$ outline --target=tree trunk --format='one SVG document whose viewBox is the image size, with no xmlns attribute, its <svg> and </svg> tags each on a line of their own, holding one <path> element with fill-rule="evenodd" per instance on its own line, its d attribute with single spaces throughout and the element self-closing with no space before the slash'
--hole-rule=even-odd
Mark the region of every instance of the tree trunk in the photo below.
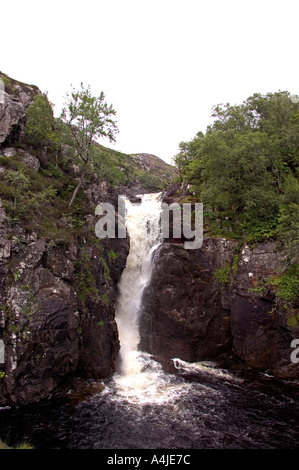
<svg viewBox="0 0 299 470">
<path fill-rule="evenodd" d="M 83 168 L 83 170 L 78 184 L 74 190 L 68 207 L 71 207 L 80 188 L 81 187 L 84 180 L 85 175 L 87 166 L 87 162 L 86 162 Z"/>
</svg>

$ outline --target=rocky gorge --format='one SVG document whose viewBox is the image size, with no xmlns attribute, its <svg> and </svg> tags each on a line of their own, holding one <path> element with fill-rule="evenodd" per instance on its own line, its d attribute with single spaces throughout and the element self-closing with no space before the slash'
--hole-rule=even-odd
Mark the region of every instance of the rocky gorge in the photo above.
<svg viewBox="0 0 299 470">
<path fill-rule="evenodd" d="M 56 394 L 67 393 L 79 380 L 91 382 L 112 377 L 120 345 L 115 317 L 115 304 L 118 282 L 125 267 L 130 245 L 129 237 L 100 240 L 95 236 L 94 229 L 97 220 L 94 209 L 101 202 L 111 202 L 117 208 L 117 194 L 125 194 L 138 204 L 136 196 L 143 193 L 162 191 L 164 202 L 183 201 L 189 190 L 179 184 L 166 190 L 176 170 L 156 157 L 146 154 L 122 157 L 119 174 L 126 176 L 116 184 L 111 184 L 93 171 L 82 190 L 80 205 L 68 212 L 64 200 L 79 175 L 66 145 L 60 151 L 61 167 L 56 167 L 57 153 L 51 158 L 48 148 L 34 149 L 24 141 L 27 111 L 35 96 L 42 94 L 37 87 L 20 83 L 2 74 L 5 85 L 5 104 L 0 106 L 0 172 L 1 182 L 0 231 L 0 338 L 5 348 L 5 360 L 0 366 L 0 405 L 33 403 Z M 155 252 L 151 280 L 144 293 L 140 324 L 141 348 L 159 359 L 179 358 L 191 362 L 203 360 L 223 360 L 240 367 L 268 371 L 280 378 L 299 379 L 298 365 L 290 361 L 292 339 L 299 338 L 298 305 L 287 308 L 285 304 L 277 302 L 275 291 L 264 281 L 280 276 L 287 266 L 286 256 L 272 241 L 251 246 L 236 240 L 206 235 L 201 249 L 185 250 L 181 239 L 165 239 Z M 33 198 L 30 191 L 33 186 L 40 203 L 34 205 L 29 218 L 24 193 Z M 44 190 L 52 183 L 59 196 L 59 207 Z M 17 214 L 15 204 L 18 200 L 23 202 L 23 212 Z M 26 186 L 23 179 L 12 179 L 20 174 L 26 177 Z"/>
</svg>

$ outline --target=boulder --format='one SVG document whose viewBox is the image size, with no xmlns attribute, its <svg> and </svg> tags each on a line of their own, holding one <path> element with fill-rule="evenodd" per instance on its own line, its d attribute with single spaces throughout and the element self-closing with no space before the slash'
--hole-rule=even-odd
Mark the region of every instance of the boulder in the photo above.
<svg viewBox="0 0 299 470">
<path fill-rule="evenodd" d="M 145 290 L 143 297 L 143 306 L 140 316 L 140 333 L 141 337 L 140 348 L 156 356 L 168 359 L 176 357 L 191 362 L 215 357 L 231 351 L 231 342 L 229 312 L 218 303 L 219 295 L 217 286 L 213 284 L 212 271 L 207 271 L 207 264 L 201 264 L 190 250 L 185 250 L 181 244 L 164 243 L 156 251 L 154 257 L 154 264 L 151 281 Z"/>
</svg>

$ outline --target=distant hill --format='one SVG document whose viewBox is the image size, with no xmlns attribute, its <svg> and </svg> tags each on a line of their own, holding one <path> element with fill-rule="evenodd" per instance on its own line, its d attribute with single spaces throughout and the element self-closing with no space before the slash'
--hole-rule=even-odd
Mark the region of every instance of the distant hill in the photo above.
<svg viewBox="0 0 299 470">
<path fill-rule="evenodd" d="M 113 185 L 114 187 L 118 186 L 125 193 L 138 193 L 162 191 L 168 187 L 177 173 L 177 169 L 156 156 L 147 153 L 131 154 L 127 154 L 111 149 L 99 144 L 95 144 L 98 164 L 98 173 L 100 177 L 108 183 Z"/>
</svg>

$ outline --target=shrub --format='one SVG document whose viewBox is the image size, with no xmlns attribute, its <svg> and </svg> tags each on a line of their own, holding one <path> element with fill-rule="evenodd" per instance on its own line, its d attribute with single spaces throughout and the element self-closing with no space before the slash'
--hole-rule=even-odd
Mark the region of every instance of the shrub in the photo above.
<svg viewBox="0 0 299 470">
<path fill-rule="evenodd" d="M 214 276 L 220 284 L 222 286 L 223 286 L 227 283 L 229 279 L 229 275 L 231 270 L 231 267 L 229 263 L 226 263 L 219 268 L 215 270 L 214 275 Z"/>
</svg>

